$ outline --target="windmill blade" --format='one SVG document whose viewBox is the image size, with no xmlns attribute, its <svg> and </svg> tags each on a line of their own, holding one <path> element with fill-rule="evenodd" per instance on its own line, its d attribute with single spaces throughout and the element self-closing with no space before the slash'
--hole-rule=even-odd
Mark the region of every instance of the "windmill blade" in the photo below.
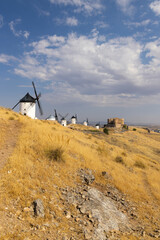
<svg viewBox="0 0 160 240">
<path fill-rule="evenodd" d="M 87 124 L 89 124 L 88 117 L 87 119 Z"/>
<path fill-rule="evenodd" d="M 58 122 L 58 117 L 56 109 L 54 109 L 55 113 L 55 118 Z"/>
<path fill-rule="evenodd" d="M 63 117 L 66 118 L 67 117 L 69 113 L 68 113 Z"/>
<path fill-rule="evenodd" d="M 13 110 L 20 102 L 19 102 L 11 109 Z"/>
<path fill-rule="evenodd" d="M 76 113 L 75 116 L 76 120 L 78 120 L 77 115 Z"/>
<path fill-rule="evenodd" d="M 41 96 L 41 93 L 38 94 L 38 100 Z"/>
<path fill-rule="evenodd" d="M 34 82 L 32 80 L 32 83 L 34 90 L 36 98 L 37 101 L 39 98 L 37 94 L 37 93 Z"/>
<path fill-rule="evenodd" d="M 37 99 L 37 101 L 39 109 L 41 115 L 43 115 L 43 113 L 41 105 L 39 101 L 39 99 Z"/>
</svg>

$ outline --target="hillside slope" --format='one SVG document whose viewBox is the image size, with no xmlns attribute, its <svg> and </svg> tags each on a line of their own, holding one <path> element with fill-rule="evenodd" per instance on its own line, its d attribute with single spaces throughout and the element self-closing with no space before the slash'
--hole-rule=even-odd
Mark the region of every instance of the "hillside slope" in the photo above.
<svg viewBox="0 0 160 240">
<path fill-rule="evenodd" d="M 160 134 L 154 133 L 149 134 L 146 130 L 139 128 L 135 131 L 130 127 L 129 131 L 121 132 L 116 132 L 112 131 L 109 135 L 104 134 L 101 130 L 96 130 L 92 127 L 85 127 L 80 125 L 64 127 L 55 122 L 40 120 L 33 120 L 12 111 L 8 109 L 0 108 L 0 193 L 0 210 L 1 214 L 0 225 L 0 239 L 50 239 L 101 239 L 152 239 L 160 237 L 160 214 L 158 210 L 160 206 Z M 41 210 L 37 211 L 33 202 L 37 199 L 40 203 Z"/>
</svg>

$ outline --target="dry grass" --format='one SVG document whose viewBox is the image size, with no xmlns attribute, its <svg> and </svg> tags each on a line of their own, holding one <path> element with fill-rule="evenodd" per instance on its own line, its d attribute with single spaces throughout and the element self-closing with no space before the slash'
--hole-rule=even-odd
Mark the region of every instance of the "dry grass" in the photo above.
<svg viewBox="0 0 160 240">
<path fill-rule="evenodd" d="M 160 170 L 160 164 L 158 151 L 160 151 L 160 134 L 147 134 L 142 128 L 135 131 L 130 130 L 122 134 L 119 133 L 107 135 L 103 134 L 98 137 L 91 130 L 89 135 L 82 131 L 88 127 L 78 125 L 73 129 L 65 128 L 57 123 L 39 120 L 32 120 L 28 118 L 12 112 L 12 111 L 0 108 L 1 119 L 0 124 L 7 125 L 12 117 L 19 120 L 23 124 L 17 145 L 13 153 L 10 157 L 6 166 L 1 170 L 0 197 L 0 202 L 9 205 L 13 200 L 16 201 L 23 215 L 27 222 L 35 224 L 35 222 L 28 213 L 22 211 L 26 207 L 30 206 L 34 199 L 40 198 L 43 200 L 46 210 L 47 208 L 45 219 L 40 221 L 50 221 L 49 209 L 55 212 L 62 220 L 59 225 L 59 228 L 63 228 L 65 233 L 69 231 L 69 226 L 64 217 L 60 208 L 62 208 L 60 201 L 60 193 L 57 187 L 74 186 L 77 180 L 78 181 L 76 172 L 81 168 L 89 168 L 94 170 L 97 183 L 103 184 L 104 180 L 101 176 L 101 171 L 107 171 L 112 177 L 112 183 L 121 191 L 127 195 L 129 199 L 136 202 L 145 203 L 152 199 L 144 183 L 142 171 L 146 173 L 149 188 L 158 201 L 160 201 L 160 180 L 159 176 Z M 0 143 L 4 141 L 6 129 L 0 135 Z M 89 127 L 90 130 L 95 128 Z M 142 207 L 142 215 L 143 213 L 143 205 Z"/>
</svg>

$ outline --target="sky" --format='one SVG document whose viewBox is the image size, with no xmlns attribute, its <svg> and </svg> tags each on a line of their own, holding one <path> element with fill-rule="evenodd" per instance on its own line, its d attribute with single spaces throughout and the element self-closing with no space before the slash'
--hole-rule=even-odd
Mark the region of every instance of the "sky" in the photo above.
<svg viewBox="0 0 160 240">
<path fill-rule="evenodd" d="M 28 92 L 34 97 L 34 93 L 32 85 L 33 80 L 39 93 L 40 91 L 42 95 L 40 99 L 44 114 L 41 118 L 45 118 L 52 113 L 54 109 L 63 116 L 69 113 L 68 120 L 72 115 L 77 114 L 80 122 L 87 118 L 91 121 L 101 121 L 106 122 L 108 118 L 117 117 L 125 118 L 125 122 L 136 123 L 143 123 L 147 124 L 151 123 L 160 124 L 160 0 L 13 0 L 0 0 L 0 106 L 11 108 Z M 37 116 L 40 117 L 39 113 L 37 108 Z M 15 111 L 19 111 L 18 106 Z"/>
</svg>

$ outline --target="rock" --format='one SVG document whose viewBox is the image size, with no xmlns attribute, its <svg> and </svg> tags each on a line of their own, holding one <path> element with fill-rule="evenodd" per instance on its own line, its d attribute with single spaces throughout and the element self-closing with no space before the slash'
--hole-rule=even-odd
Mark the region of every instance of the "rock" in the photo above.
<svg viewBox="0 0 160 240">
<path fill-rule="evenodd" d="M 92 182 L 93 184 L 93 182 L 95 179 L 94 175 L 92 174 L 92 170 L 88 169 L 87 170 L 81 169 L 79 173 L 79 174 L 81 177 L 84 183 L 87 183 L 85 184 L 90 185 Z"/>
<path fill-rule="evenodd" d="M 30 212 L 32 210 L 28 207 L 26 207 L 22 210 L 25 212 Z"/>
<path fill-rule="evenodd" d="M 43 203 L 41 199 L 38 199 L 34 201 L 33 204 L 34 212 L 35 216 L 44 217 L 45 213 L 44 212 L 44 208 Z"/>
<path fill-rule="evenodd" d="M 98 221 L 98 225 L 96 229 L 94 230 L 93 239 L 96 240 L 105 240 L 106 238 L 104 233 L 112 230 L 116 230 L 118 231 L 122 228 L 127 228 L 128 220 L 126 216 L 121 212 L 117 209 L 113 201 L 105 196 L 101 192 L 94 188 L 90 188 L 88 191 L 89 197 L 90 200 L 84 202 L 84 203 L 80 209 L 80 212 L 83 213 L 90 212 L 92 218 L 97 220 Z"/>
<path fill-rule="evenodd" d="M 65 215 L 67 219 L 70 219 L 71 218 L 71 214 L 70 211 L 65 211 Z"/>
</svg>

